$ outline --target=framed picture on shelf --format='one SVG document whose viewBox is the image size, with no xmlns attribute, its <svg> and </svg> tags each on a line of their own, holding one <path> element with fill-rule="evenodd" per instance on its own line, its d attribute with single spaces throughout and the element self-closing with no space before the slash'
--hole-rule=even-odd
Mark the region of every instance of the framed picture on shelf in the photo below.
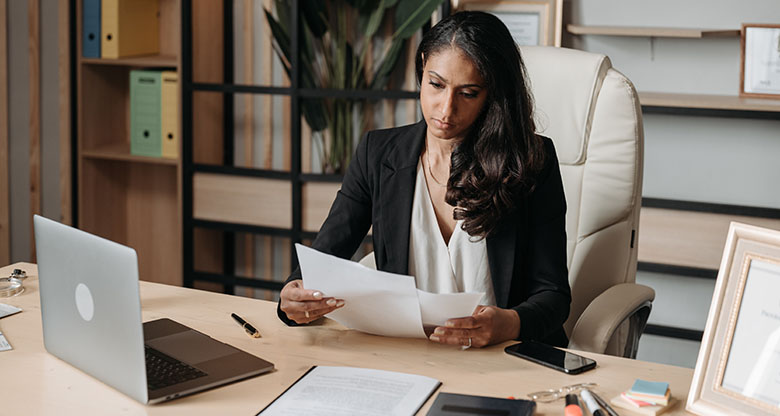
<svg viewBox="0 0 780 416">
<path fill-rule="evenodd" d="M 702 415 L 780 415 L 780 296 L 780 231 L 731 222 L 710 309 L 686 406 L 686 410 Z"/>
<path fill-rule="evenodd" d="M 743 24 L 741 34 L 741 60 L 740 83 L 740 96 L 746 97 L 769 98 L 780 99 L 780 24 Z"/>
<path fill-rule="evenodd" d="M 453 11 L 470 10 L 475 10 L 493 13 L 507 26 L 518 45 L 561 46 L 562 26 L 562 0 L 451 0 Z"/>
</svg>

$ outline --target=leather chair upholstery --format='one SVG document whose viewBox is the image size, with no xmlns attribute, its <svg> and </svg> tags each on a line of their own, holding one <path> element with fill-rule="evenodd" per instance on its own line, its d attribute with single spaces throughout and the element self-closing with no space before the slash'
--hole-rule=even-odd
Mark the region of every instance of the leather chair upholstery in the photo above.
<svg viewBox="0 0 780 416">
<path fill-rule="evenodd" d="M 569 280 L 572 290 L 571 313 L 564 327 L 570 339 L 570 348 L 635 358 L 639 339 L 644 329 L 655 294 L 651 288 L 635 283 L 643 166 L 643 130 L 640 105 L 633 85 L 624 75 L 612 68 L 609 58 L 604 55 L 562 48 L 546 47 L 521 47 L 535 101 L 535 120 L 538 132 L 551 138 L 556 145 L 568 208 L 566 221 Z"/>
</svg>

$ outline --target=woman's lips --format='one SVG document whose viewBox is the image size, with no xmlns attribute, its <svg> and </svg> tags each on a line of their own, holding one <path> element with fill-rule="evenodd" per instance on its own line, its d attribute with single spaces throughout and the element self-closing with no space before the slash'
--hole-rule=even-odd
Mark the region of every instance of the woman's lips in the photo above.
<svg viewBox="0 0 780 416">
<path fill-rule="evenodd" d="M 436 127 L 442 130 L 446 130 L 451 129 L 455 126 L 451 123 L 448 123 L 434 118 L 433 120 Z"/>
</svg>

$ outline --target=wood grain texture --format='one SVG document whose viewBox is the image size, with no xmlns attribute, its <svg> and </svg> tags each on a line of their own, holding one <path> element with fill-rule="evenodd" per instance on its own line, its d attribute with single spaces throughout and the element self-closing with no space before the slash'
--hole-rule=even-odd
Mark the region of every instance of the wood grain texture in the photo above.
<svg viewBox="0 0 780 416">
<path fill-rule="evenodd" d="M 69 40 L 71 24 L 69 18 L 69 1 L 58 1 L 58 50 L 59 86 L 59 144 L 60 148 L 59 163 L 59 177 L 61 222 L 69 225 L 73 223 L 72 208 L 72 177 L 71 172 L 72 168 L 71 157 L 71 98 L 70 77 L 71 73 L 70 66 L 70 44 Z"/>
<path fill-rule="evenodd" d="M 41 80 L 40 55 L 41 51 L 40 44 L 40 0 L 28 0 L 28 4 L 29 86 L 30 103 L 29 112 L 29 141 L 30 197 L 30 235 L 34 235 L 32 220 L 32 214 L 41 214 L 41 137 L 41 95 L 40 86 Z M 34 239 L 31 239 L 31 257 L 34 262 L 36 257 Z"/>
<path fill-rule="evenodd" d="M 606 400 L 618 395 L 637 378 L 669 382 L 671 396 L 678 400 L 664 415 L 682 415 L 693 376 L 691 369 L 585 352 L 580 354 L 596 360 L 599 365 L 593 370 L 578 376 L 567 375 L 509 355 L 502 350 L 513 342 L 463 351 L 459 347 L 442 345 L 423 339 L 399 338 L 370 335 L 347 329 L 326 318 L 314 325 L 288 327 L 276 317 L 276 303 L 146 282 L 140 282 L 140 294 L 143 322 L 165 317 L 189 326 L 210 336 L 274 363 L 276 371 L 213 390 L 181 398 L 163 405 L 146 406 L 101 383 L 46 353 L 42 343 L 41 313 L 22 313 L 3 319 L 3 331 L 14 335 L 8 339 L 16 350 L 11 354 L 0 354 L 0 367 L 5 375 L 12 378 L 17 391 L 15 399 L 4 402 L 3 411 L 9 414 L 55 414 L 102 415 L 109 409 L 122 409 L 126 414 L 173 415 L 255 414 L 283 392 L 313 365 L 352 366 L 417 374 L 434 378 L 443 383 L 438 391 L 494 397 L 525 397 L 528 393 L 587 381 L 597 383 L 596 392 Z M 35 266 L 30 264 L 17 264 L 0 269 L 0 273 L 8 273 L 12 267 L 23 267 L 32 277 L 27 280 L 28 291 L 9 301 L 27 311 L 39 311 L 38 281 Z M 249 338 L 227 315 L 228 311 L 235 312 L 253 324 L 264 337 L 258 339 Z M 563 400 L 538 402 L 535 415 L 561 415 Z M 425 415 L 435 399 L 431 396 L 417 414 Z"/>
<path fill-rule="evenodd" d="M 659 37 L 682 38 L 734 37 L 740 36 L 740 29 L 727 30 L 721 29 L 672 28 L 652 27 L 632 27 L 610 26 L 589 26 L 569 24 L 566 28 L 570 33 L 580 35 L 596 35 L 619 36 L 642 37 Z"/>
<path fill-rule="evenodd" d="M 8 156 L 9 152 L 8 77 L 8 53 L 7 30 L 0 30 L 0 264 L 8 264 L 10 260 L 10 201 L 9 188 L 10 184 L 9 160 Z M 0 18 L 3 28 L 7 28 L 7 0 L 0 0 Z"/>
<path fill-rule="evenodd" d="M 737 96 L 698 94 L 663 93 L 651 92 L 639 92 L 640 103 L 644 106 L 655 106 L 681 108 L 690 108 L 745 111 L 754 111 L 773 112 L 780 113 L 780 100 L 773 100 L 750 98 L 744 98 Z"/>
<path fill-rule="evenodd" d="M 735 221 L 780 230 L 780 220 L 751 217 L 651 208 L 641 208 L 638 256 L 638 261 L 701 268 L 718 269 L 722 255 L 730 222 Z"/>
<path fill-rule="evenodd" d="M 334 200 L 338 191 L 342 185 L 338 183 L 328 183 L 308 182 L 303 185 L 302 190 L 302 202 L 303 206 L 302 213 L 302 227 L 304 231 L 314 232 L 318 232 L 325 219 Z"/>
<path fill-rule="evenodd" d="M 248 85 L 254 84 L 254 49 L 255 45 L 254 26 L 254 0 L 244 0 L 243 5 L 244 9 L 243 40 L 244 83 Z M 245 166 L 254 168 L 254 155 L 255 131 L 254 127 L 255 109 L 254 104 L 255 94 L 244 94 L 244 144 Z M 243 260 L 244 276 L 254 276 L 255 249 L 254 234 L 248 233 L 243 235 Z M 246 288 L 244 292 L 245 296 L 254 297 L 254 289 Z"/>
<path fill-rule="evenodd" d="M 195 173 L 193 180 L 193 205 L 194 217 L 198 219 L 283 228 L 290 228 L 292 224 L 291 182 L 282 180 L 203 173 Z"/>
</svg>

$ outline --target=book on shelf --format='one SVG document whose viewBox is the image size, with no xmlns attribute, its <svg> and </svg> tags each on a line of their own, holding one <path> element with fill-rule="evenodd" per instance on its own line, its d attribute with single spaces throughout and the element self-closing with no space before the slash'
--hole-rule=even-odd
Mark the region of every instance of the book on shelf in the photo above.
<svg viewBox="0 0 780 416">
<path fill-rule="evenodd" d="M 178 98 L 178 80 L 177 73 L 173 71 L 145 70 L 131 70 L 130 75 L 130 144 L 131 154 L 152 157 L 177 158 L 179 153 L 178 126 L 179 113 Z"/>
<path fill-rule="evenodd" d="M 83 0 L 82 5 L 82 56 L 88 58 L 101 58 L 101 53 L 100 47 L 101 43 L 101 0 Z"/>
<path fill-rule="evenodd" d="M 159 53 L 159 0 L 102 0 L 100 4 L 100 29 L 101 33 L 100 52 L 102 58 L 122 58 L 132 56 L 154 54 Z"/>
</svg>

